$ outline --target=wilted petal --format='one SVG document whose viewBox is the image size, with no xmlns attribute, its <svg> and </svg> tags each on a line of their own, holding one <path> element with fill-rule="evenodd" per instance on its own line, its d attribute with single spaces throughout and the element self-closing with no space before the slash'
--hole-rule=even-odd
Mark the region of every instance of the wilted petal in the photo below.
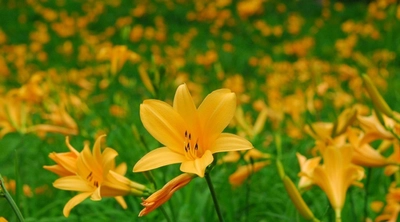
<svg viewBox="0 0 400 222">
<path fill-rule="evenodd" d="M 135 165 L 133 169 L 134 172 L 139 172 L 151 170 L 159 167 L 171 164 L 180 163 L 186 160 L 186 158 L 183 154 L 176 153 L 165 147 L 163 147 L 154 150 L 148 153 L 138 161 Z"/>
<path fill-rule="evenodd" d="M 181 116 L 168 104 L 164 102 L 156 100 L 145 100 L 140 106 L 140 115 L 142 122 L 144 126 L 147 130 L 154 138 L 167 147 L 177 152 L 183 153 L 183 147 L 182 142 L 184 137 L 185 127 L 185 123 Z"/>
<path fill-rule="evenodd" d="M 222 133 L 214 142 L 209 150 L 213 153 L 222 152 L 234 151 L 241 150 L 245 150 L 252 149 L 253 147 L 251 143 L 247 140 L 239 136 L 232 134 L 226 133 Z"/>
</svg>

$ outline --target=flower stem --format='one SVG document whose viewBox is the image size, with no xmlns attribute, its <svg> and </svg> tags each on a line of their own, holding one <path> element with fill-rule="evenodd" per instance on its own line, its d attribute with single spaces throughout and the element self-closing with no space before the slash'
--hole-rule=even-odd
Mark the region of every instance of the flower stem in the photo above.
<svg viewBox="0 0 400 222">
<path fill-rule="evenodd" d="M 24 220 L 24 219 L 18 207 L 5 187 L 3 179 L 0 174 L 0 179 L 1 193 L 2 191 L 1 195 L 5 197 L 7 201 L 8 201 L 14 212 L 17 216 L 20 222 L 23 222 Z"/>
<path fill-rule="evenodd" d="M 165 209 L 163 206 L 160 206 L 160 209 L 165 218 L 166 218 L 167 222 L 172 222 Z"/>
<path fill-rule="evenodd" d="M 206 172 L 205 174 L 205 178 L 211 194 L 214 203 L 215 209 L 216 211 L 220 222 L 222 222 L 224 221 L 222 215 L 218 202 L 216 195 L 211 179 L 209 172 Z"/>
<path fill-rule="evenodd" d="M 342 222 L 341 217 L 341 209 L 335 209 L 335 219 L 336 217 L 335 222 Z"/>
</svg>

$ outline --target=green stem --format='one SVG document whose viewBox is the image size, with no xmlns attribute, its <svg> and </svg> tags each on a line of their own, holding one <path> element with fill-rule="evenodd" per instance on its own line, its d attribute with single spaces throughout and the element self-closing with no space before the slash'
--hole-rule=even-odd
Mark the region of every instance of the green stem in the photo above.
<svg viewBox="0 0 400 222">
<path fill-rule="evenodd" d="M 224 221 L 222 215 L 218 202 L 216 195 L 211 179 L 209 172 L 206 172 L 205 174 L 205 178 L 211 194 L 214 203 L 215 209 L 216 211 L 220 222 L 222 222 Z"/>
<path fill-rule="evenodd" d="M 3 194 L 4 196 L 9 203 L 12 208 L 14 212 L 17 216 L 20 222 L 23 222 L 24 220 L 24 219 L 18 207 L 5 187 L 3 179 L 0 174 L 0 184 L 2 192 L 2 196 Z"/>
<path fill-rule="evenodd" d="M 336 217 L 335 222 L 341 222 L 342 221 L 341 218 L 341 209 L 335 209 L 335 219 Z"/>
<path fill-rule="evenodd" d="M 162 206 L 160 206 L 160 209 L 165 218 L 166 218 L 167 222 L 172 222 L 167 213 L 164 207 Z"/>
<path fill-rule="evenodd" d="M 365 192 L 364 201 L 364 213 L 363 218 L 368 218 L 368 194 L 369 196 L 368 191 L 369 185 L 370 185 L 372 168 L 367 168 L 366 179 L 366 181 L 364 187 Z"/>
</svg>

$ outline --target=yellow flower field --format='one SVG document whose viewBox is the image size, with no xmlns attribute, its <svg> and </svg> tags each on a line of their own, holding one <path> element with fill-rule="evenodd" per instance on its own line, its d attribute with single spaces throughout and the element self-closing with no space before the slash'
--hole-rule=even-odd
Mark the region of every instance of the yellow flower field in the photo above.
<svg viewBox="0 0 400 222">
<path fill-rule="evenodd" d="M 342 0 L 283 1 L 273 0 L 202 0 L 198 1 L 178 0 L 88 1 L 0 0 L 0 221 L 293 221 L 398 221 L 400 216 L 400 76 L 400 3 L 394 0 Z"/>
</svg>

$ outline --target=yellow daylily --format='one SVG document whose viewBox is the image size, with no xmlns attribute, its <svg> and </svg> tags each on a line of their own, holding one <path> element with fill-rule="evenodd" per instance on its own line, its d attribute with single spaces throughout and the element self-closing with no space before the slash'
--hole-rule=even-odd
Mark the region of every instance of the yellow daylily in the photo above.
<svg viewBox="0 0 400 222">
<path fill-rule="evenodd" d="M 74 147 L 73 148 L 69 142 L 69 138 L 67 136 L 66 138 L 66 144 L 70 151 L 71 152 L 60 153 L 56 153 L 54 152 L 49 154 L 50 158 L 57 163 L 56 165 L 48 166 L 44 166 L 43 168 L 52 172 L 60 176 L 60 177 L 65 176 L 75 175 L 77 171 L 76 165 L 79 154 L 79 153 Z M 87 144 L 85 144 L 86 148 Z"/>
<path fill-rule="evenodd" d="M 314 170 L 319 164 L 321 160 L 321 157 L 316 157 L 309 159 L 299 153 L 296 153 L 297 158 L 300 166 L 300 173 L 297 175 L 300 176 L 300 180 L 298 186 L 301 189 L 307 189 L 311 187 L 314 183 L 312 179 L 310 178 L 313 178 Z"/>
<path fill-rule="evenodd" d="M 326 147 L 322 153 L 324 162 L 322 166 L 320 165 L 315 168 L 312 180 L 317 185 L 326 193 L 331 204 L 334 209 L 336 214 L 336 218 L 340 218 L 340 214 L 345 202 L 346 197 L 346 193 L 349 186 L 353 184 L 362 186 L 356 182 L 362 179 L 364 175 L 363 168 L 355 165 L 351 163 L 352 155 L 353 150 L 351 145 L 343 145 L 345 146 L 338 147 L 330 146 Z"/>
<path fill-rule="evenodd" d="M 361 128 L 365 131 L 365 134 L 361 142 L 364 143 L 369 143 L 376 140 L 380 139 L 387 140 L 391 140 L 396 137 L 384 126 L 381 123 L 375 113 L 373 115 L 369 116 L 357 116 L 357 118 L 360 123 Z M 394 120 L 391 119 L 383 115 L 382 117 L 387 125 L 387 127 L 391 127 L 390 128 L 395 126 Z"/>
<path fill-rule="evenodd" d="M 252 174 L 257 172 L 266 166 L 270 164 L 270 161 L 263 161 L 261 162 L 257 162 L 245 165 L 238 167 L 238 168 L 234 173 L 229 176 L 229 181 L 231 185 L 235 187 L 239 186 Z"/>
<path fill-rule="evenodd" d="M 101 153 L 101 140 L 105 135 L 98 137 L 94 145 L 93 152 L 91 152 L 88 144 L 85 144 L 83 151 L 77 156 L 76 164 L 76 174 L 61 177 L 54 182 L 53 186 L 59 189 L 80 192 L 74 197 L 68 201 L 63 210 L 64 216 L 68 217 L 72 208 L 84 200 L 89 197 L 94 201 L 98 201 L 105 197 L 113 196 L 120 203 L 122 207 L 126 209 L 126 204 L 122 197 L 123 195 L 132 194 L 139 196 L 147 189 L 144 185 L 134 182 L 123 176 L 125 173 L 127 168 L 125 164 L 122 164 L 117 167 L 115 165 L 115 158 L 118 154 L 113 148 L 107 148 Z M 66 169 L 69 164 L 67 161 L 61 162 Z M 69 170 L 75 170 L 71 166 Z M 66 145 L 70 146 L 68 140 Z"/>
<path fill-rule="evenodd" d="M 170 164 L 181 163 L 180 170 L 187 173 L 197 174 L 200 177 L 204 177 L 206 167 L 214 161 L 213 153 L 222 152 L 252 149 L 252 144 L 244 138 L 231 134 L 222 132 L 230 122 L 234 115 L 236 106 L 236 95 L 227 89 L 221 89 L 214 91 L 208 95 L 197 109 L 186 84 L 182 84 L 177 89 L 172 107 L 167 103 L 157 100 L 145 100 L 140 107 L 140 116 L 144 126 L 149 132 L 154 137 L 164 146 L 148 153 L 137 162 L 133 169 L 134 172 L 140 172 L 150 170 Z"/>
<path fill-rule="evenodd" d="M 386 205 L 383 210 L 382 214 L 375 218 L 376 222 L 384 221 L 389 222 L 394 222 L 398 221 L 398 217 L 400 212 L 400 188 L 396 187 L 396 183 L 392 183 L 386 196 Z"/>
<path fill-rule="evenodd" d="M 349 128 L 346 133 L 348 138 L 349 143 L 353 146 L 354 150 L 353 156 L 352 158 L 352 162 L 360 166 L 371 167 L 381 167 L 390 164 L 390 162 L 376 150 L 367 143 L 361 143 L 363 137 L 363 133 L 361 132 L 357 132 L 357 130 L 353 128 Z"/>
<path fill-rule="evenodd" d="M 389 161 L 394 164 L 393 165 L 389 165 L 385 167 L 384 171 L 384 175 L 389 176 L 399 171 L 400 167 L 399 168 L 400 158 L 400 145 L 398 141 L 395 141 L 393 144 L 393 153 L 388 157 L 388 161 Z"/>
</svg>

